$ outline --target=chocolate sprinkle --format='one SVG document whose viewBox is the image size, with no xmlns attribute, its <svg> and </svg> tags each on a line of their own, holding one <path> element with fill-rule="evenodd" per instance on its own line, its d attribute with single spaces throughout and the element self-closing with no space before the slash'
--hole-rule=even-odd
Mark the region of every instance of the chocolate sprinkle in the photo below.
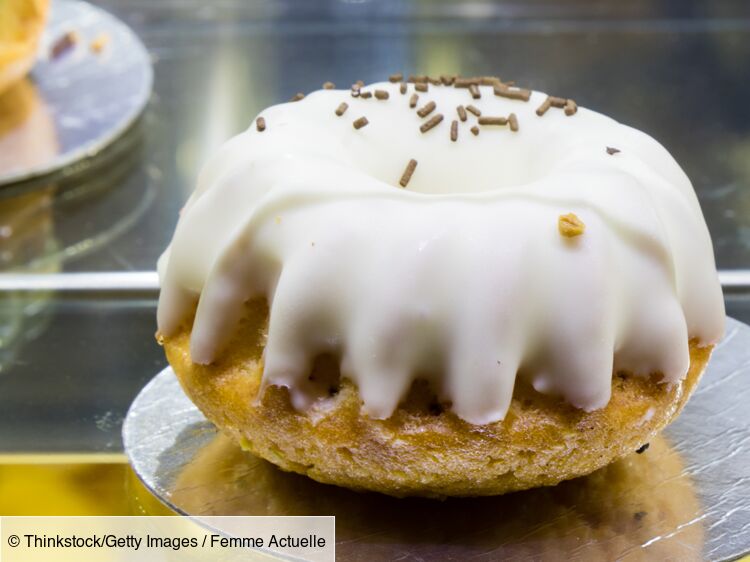
<svg viewBox="0 0 750 562">
<path fill-rule="evenodd" d="M 415 84 L 415 90 L 421 92 L 427 92 L 428 90 L 428 84 L 425 82 L 419 82 Z"/>
<path fill-rule="evenodd" d="M 480 81 L 476 78 L 456 78 L 454 82 L 454 87 L 459 88 L 468 88 L 473 85 L 477 85 Z"/>
<path fill-rule="evenodd" d="M 451 140 L 451 141 L 455 142 L 457 140 L 458 136 L 458 122 L 457 120 L 453 120 L 451 124 L 450 136 Z"/>
<path fill-rule="evenodd" d="M 483 76 L 479 78 L 479 84 L 484 85 L 494 86 L 501 83 L 501 81 L 499 77 L 491 76 Z"/>
<path fill-rule="evenodd" d="M 409 104 L 410 108 L 415 108 L 418 101 L 419 95 L 415 93 L 410 97 Z"/>
<path fill-rule="evenodd" d="M 342 116 L 345 113 L 348 108 L 348 104 L 344 102 L 342 102 L 337 108 L 334 113 L 338 116 Z"/>
<path fill-rule="evenodd" d="M 481 125 L 504 125 L 508 124 L 508 119 L 505 117 L 494 117 L 487 116 L 478 118 L 478 123 Z"/>
<path fill-rule="evenodd" d="M 466 105 L 466 110 L 470 112 L 476 116 L 476 117 L 480 117 L 481 115 L 481 111 L 473 105 Z"/>
<path fill-rule="evenodd" d="M 257 131 L 262 132 L 266 129 L 266 123 L 264 118 L 259 116 L 256 120 L 256 125 Z"/>
<path fill-rule="evenodd" d="M 391 83 L 395 83 L 400 82 L 403 78 L 403 74 L 401 73 L 396 73 L 389 76 L 389 80 Z"/>
<path fill-rule="evenodd" d="M 362 92 L 361 91 L 360 96 L 362 99 L 368 99 L 372 97 L 372 93 L 370 92 Z"/>
<path fill-rule="evenodd" d="M 531 95 L 531 91 L 527 89 L 513 89 L 509 88 L 506 84 L 496 84 L 493 90 L 495 95 L 498 96 L 505 97 L 509 99 L 525 101 L 529 101 Z"/>
<path fill-rule="evenodd" d="M 299 92 L 298 93 L 294 95 L 291 99 L 292 102 L 294 102 L 302 100 L 305 96 L 303 93 Z"/>
<path fill-rule="evenodd" d="M 577 105 L 575 101 L 571 99 L 567 99 L 564 107 L 564 111 L 566 116 L 570 116 L 574 115 L 577 111 Z"/>
<path fill-rule="evenodd" d="M 516 132 L 519 130 L 519 126 L 516 114 L 514 113 L 510 113 L 508 117 L 508 121 L 510 126 L 511 131 Z"/>
<path fill-rule="evenodd" d="M 470 129 L 472 133 L 476 136 L 478 136 L 480 131 L 479 127 L 475 125 Z"/>
<path fill-rule="evenodd" d="M 411 159 L 407 165 L 400 179 L 399 183 L 401 187 L 405 188 L 408 184 L 415 170 L 417 165 L 417 160 Z"/>
<path fill-rule="evenodd" d="M 464 122 L 468 119 L 467 118 L 466 109 L 461 105 L 460 104 L 457 108 L 457 112 L 461 121 Z"/>
<path fill-rule="evenodd" d="M 428 115 L 433 111 L 435 110 L 436 106 L 435 101 L 431 101 L 417 111 L 418 116 L 422 118 L 426 117 Z"/>
<path fill-rule="evenodd" d="M 538 116 L 542 116 L 548 111 L 551 106 L 552 108 L 551 98 L 547 97 L 543 103 L 536 109 L 536 113 Z"/>
<path fill-rule="evenodd" d="M 374 94 L 376 99 L 381 100 L 386 100 L 389 98 L 389 94 L 387 91 L 383 90 L 375 90 Z"/>
<path fill-rule="evenodd" d="M 328 81 L 324 83 L 323 82 L 322 88 L 328 90 L 334 89 L 335 88 L 335 84 L 332 82 Z"/>
<path fill-rule="evenodd" d="M 455 76 L 449 75 L 441 75 L 440 79 L 441 79 L 442 84 L 448 86 L 453 84 L 456 78 Z"/>
<path fill-rule="evenodd" d="M 607 154 L 612 155 L 614 155 L 620 152 L 621 152 L 621 150 L 613 147 L 606 147 L 606 150 Z"/>
<path fill-rule="evenodd" d="M 478 86 L 475 84 L 473 84 L 469 86 L 469 91 L 473 99 L 478 99 L 481 97 L 481 93 Z"/>
<path fill-rule="evenodd" d="M 405 94 L 407 91 L 407 85 L 405 82 L 401 82 L 400 87 L 400 92 L 401 94 Z"/>
<path fill-rule="evenodd" d="M 425 83 L 428 81 L 428 77 L 425 75 L 410 75 L 407 81 L 409 82 L 416 83 Z"/>
<path fill-rule="evenodd" d="M 353 127 L 358 130 L 359 129 L 366 126 L 369 122 L 366 117 L 362 116 L 357 119 L 353 122 Z"/>
<path fill-rule="evenodd" d="M 438 125 L 444 118 L 442 114 L 437 114 L 427 121 L 420 126 L 420 130 L 423 134 L 427 132 Z"/>
</svg>

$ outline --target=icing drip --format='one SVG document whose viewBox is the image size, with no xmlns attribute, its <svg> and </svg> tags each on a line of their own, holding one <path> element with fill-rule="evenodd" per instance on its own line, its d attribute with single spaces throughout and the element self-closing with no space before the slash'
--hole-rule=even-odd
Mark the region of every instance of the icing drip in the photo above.
<svg viewBox="0 0 750 562">
<path fill-rule="evenodd" d="M 305 386 L 314 358 L 326 352 L 340 358 L 342 375 L 357 383 L 366 415 L 387 418 L 405 396 L 416 377 L 424 377 L 460 417 L 476 425 L 501 420 L 508 409 L 519 367 L 538 391 L 559 394 L 579 408 L 593 411 L 609 401 L 613 368 L 643 374 L 662 372 L 664 382 L 681 380 L 689 369 L 688 338 L 714 344 L 723 334 L 724 308 L 709 235 L 690 181 L 664 148 L 649 136 L 582 107 L 567 114 L 554 106 L 541 117 L 534 112 L 548 97 L 535 91 L 528 102 L 493 95 L 492 86 L 479 86 L 481 98 L 473 100 L 467 89 L 431 86 L 414 109 L 396 83 L 379 83 L 359 91 L 386 91 L 389 95 L 364 99 L 340 90 L 320 90 L 299 101 L 265 109 L 263 131 L 255 126 L 226 143 L 205 167 L 159 266 L 162 289 L 158 311 L 159 329 L 169 336 L 199 302 L 191 336 L 191 356 L 199 364 L 213 361 L 234 330 L 244 300 L 266 296 L 271 314 L 264 358 L 264 384 L 288 386 L 295 406 L 305 409 L 315 397 Z M 514 116 L 515 127 L 481 125 L 478 137 L 468 132 L 478 121 L 472 113 L 450 133 L 457 106 L 471 103 L 486 116 Z M 573 237 L 560 236 L 557 220 L 570 212 L 586 226 Z M 420 125 L 440 112 L 450 117 L 422 133 Z M 398 185 L 411 158 L 418 162 L 404 190 Z M 423 119 L 415 111 L 432 101 L 437 107 Z M 369 124 L 357 130 L 352 124 L 362 116 Z M 344 101 L 348 109 L 340 115 L 336 111 Z"/>
</svg>

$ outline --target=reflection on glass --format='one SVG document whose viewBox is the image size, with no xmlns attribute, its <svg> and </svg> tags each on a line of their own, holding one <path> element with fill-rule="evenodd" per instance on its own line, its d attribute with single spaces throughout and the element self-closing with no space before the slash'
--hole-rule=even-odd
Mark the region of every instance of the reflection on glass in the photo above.
<svg viewBox="0 0 750 562">
<path fill-rule="evenodd" d="M 130 231 L 148 210 L 156 197 L 156 185 L 151 181 L 142 181 L 128 190 L 117 189 L 118 184 L 135 169 L 140 161 L 142 130 L 137 124 L 111 146 L 94 157 L 60 174 L 14 185 L 0 186 L 0 274 L 27 274 L 58 273 L 66 269 L 66 265 L 83 256 L 100 250 Z M 35 164 L 34 158 L 47 158 L 54 133 L 52 128 L 36 127 L 34 115 L 39 103 L 33 84 L 24 80 L 0 96 L 0 176 L 4 175 L 1 162 Z M 0 374 L 10 371 L 21 350 L 26 344 L 39 338 L 49 325 L 54 294 L 49 291 L 19 291 L 2 291 L 0 295 Z M 6 142 L 14 149 L 11 155 L 3 151 Z"/>
<path fill-rule="evenodd" d="M 35 85 L 29 79 L 23 79 L 0 95 L 0 177 L 17 174 L 29 169 L 36 168 L 53 159 L 60 152 L 52 113 L 41 97 Z"/>
<path fill-rule="evenodd" d="M 214 46 L 210 63 L 205 70 L 206 75 L 198 87 L 200 110 L 190 110 L 184 125 L 189 130 L 179 135 L 175 152 L 176 164 L 182 195 L 186 199 L 193 190 L 198 169 L 220 145 L 233 136 L 245 130 L 251 123 L 251 117 L 248 113 L 264 105 L 281 102 L 275 96 L 277 67 L 266 52 L 269 46 L 262 46 L 247 52 L 239 51 L 231 40 L 220 38 Z"/>
<path fill-rule="evenodd" d="M 374 493 L 360 493 L 317 483 L 303 476 L 283 472 L 272 465 L 242 451 L 226 437 L 219 435 L 199 452 L 174 481 L 168 500 L 187 514 L 200 515 L 336 515 L 337 527 L 337 558 L 390 559 L 402 555 L 431 559 L 438 554 L 458 559 L 480 556 L 494 559 L 597 560 L 627 557 L 684 560 L 700 559 L 704 539 L 703 516 L 692 481 L 676 451 L 661 436 L 655 439 L 646 453 L 632 455 L 590 475 L 549 487 L 497 497 L 479 498 L 456 498 L 440 501 L 420 499 L 396 499 Z"/>
<path fill-rule="evenodd" d="M 56 254 L 58 245 L 54 233 L 53 205 L 55 190 L 54 186 L 44 185 L 32 191 L 0 197 L 0 273 L 16 272 L 33 273 L 55 273 L 61 270 L 61 259 L 46 259 Z M 57 143 L 51 117 L 30 80 L 22 80 L 0 95 L 0 175 L 42 162 L 55 154 Z M 49 320 L 48 306 L 51 296 L 50 292 L 39 292 L 28 298 L 17 292 L 4 292 L 0 298 L 0 374 L 7 370 L 21 345 L 36 338 L 45 328 Z"/>
<path fill-rule="evenodd" d="M 44 187 L 12 197 L 0 198 L 0 272 L 21 271 L 40 273 L 45 272 L 49 273 L 59 271 L 61 264 L 52 262 L 40 262 L 39 258 L 54 251 L 56 244 L 54 236 L 54 223 L 52 209 L 52 204 L 54 197 L 54 186 L 44 186 Z"/>
</svg>

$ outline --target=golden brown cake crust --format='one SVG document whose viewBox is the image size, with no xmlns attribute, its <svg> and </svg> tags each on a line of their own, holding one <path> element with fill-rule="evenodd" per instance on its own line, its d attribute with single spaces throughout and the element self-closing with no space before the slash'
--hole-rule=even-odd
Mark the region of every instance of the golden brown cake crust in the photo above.
<svg viewBox="0 0 750 562">
<path fill-rule="evenodd" d="M 338 384 L 336 392 L 305 413 L 293 409 L 286 388 L 269 387 L 258 402 L 262 373 L 262 357 L 268 313 L 265 301 L 251 301 L 241 325 L 217 362 L 207 366 L 192 363 L 189 351 L 191 318 L 175 336 L 161 338 L 169 361 L 188 396 L 212 422 L 247 449 L 286 470 L 304 474 L 316 480 L 360 490 L 372 490 L 396 496 L 469 496 L 492 495 L 552 484 L 589 473 L 639 448 L 678 414 L 693 391 L 710 357 L 712 348 L 690 344 L 691 367 L 685 381 L 672 385 L 658 384 L 653 378 L 619 374 L 613 377 L 611 400 L 605 408 L 588 413 L 552 397 L 542 395 L 518 381 L 508 415 L 500 422 L 477 427 L 460 419 L 449 410 L 432 408 L 427 388 L 417 387 L 389 420 L 373 420 L 360 413 L 361 402 L 356 387 L 345 378 Z"/>
</svg>

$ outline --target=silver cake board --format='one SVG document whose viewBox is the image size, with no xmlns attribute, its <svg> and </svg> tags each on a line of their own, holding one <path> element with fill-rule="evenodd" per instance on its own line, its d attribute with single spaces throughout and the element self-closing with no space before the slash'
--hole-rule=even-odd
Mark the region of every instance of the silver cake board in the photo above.
<svg viewBox="0 0 750 562">
<path fill-rule="evenodd" d="M 750 551 L 750 327 L 728 318 L 726 336 L 716 349 L 699 387 L 680 417 L 641 454 L 634 454 L 592 474 L 554 486 L 490 498 L 455 498 L 442 501 L 422 499 L 397 499 L 374 493 L 359 493 L 318 483 L 299 475 L 286 473 L 246 452 L 219 433 L 186 397 L 169 367 L 154 377 L 134 400 L 123 426 L 124 447 L 136 474 L 153 494 L 173 510 L 188 515 L 336 515 L 337 560 L 466 560 L 508 560 L 615 559 L 732 560 Z"/>
</svg>

